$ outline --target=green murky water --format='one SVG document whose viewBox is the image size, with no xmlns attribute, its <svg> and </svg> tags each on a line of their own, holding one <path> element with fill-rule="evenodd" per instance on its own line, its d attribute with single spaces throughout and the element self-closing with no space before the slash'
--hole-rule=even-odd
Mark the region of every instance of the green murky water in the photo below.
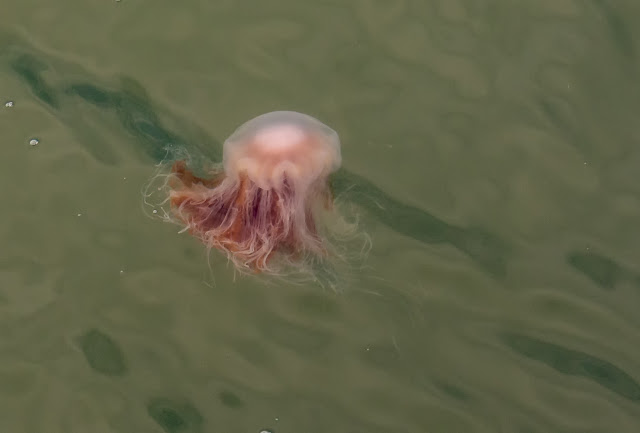
<svg viewBox="0 0 640 433">
<path fill-rule="evenodd" d="M 640 133 L 636 122 L 640 107 L 640 5 L 630 0 L 500 0 L 201 2 L 124 0 L 52 2 L 22 1 L 4 5 L 0 19 L 0 105 L 2 204 L 0 227 L 0 430 L 14 433 L 95 432 L 309 432 L 637 432 L 640 427 L 640 239 L 637 228 L 640 217 Z M 337 292 L 312 285 L 276 284 L 257 278 L 236 278 L 222 255 L 212 254 L 210 271 L 203 247 L 173 226 L 144 216 L 141 191 L 170 147 L 219 161 L 222 141 L 243 121 L 279 108 L 310 113 L 338 131 L 343 143 L 343 169 L 333 181 L 347 203 L 355 207 L 374 243 L 364 268 L 345 279 Z"/>
</svg>

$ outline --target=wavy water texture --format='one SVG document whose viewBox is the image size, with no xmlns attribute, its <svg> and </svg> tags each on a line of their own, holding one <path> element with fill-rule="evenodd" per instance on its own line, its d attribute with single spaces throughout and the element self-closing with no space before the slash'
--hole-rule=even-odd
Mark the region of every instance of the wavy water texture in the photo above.
<svg viewBox="0 0 640 433">
<path fill-rule="evenodd" d="M 635 433 L 640 428 L 639 257 L 640 184 L 636 180 L 640 157 L 635 116 L 640 111 L 638 73 L 640 7 L 634 1 L 480 0 L 273 2 L 247 7 L 237 2 L 126 2 L 15 3 L 4 5 L 0 19 L 0 117 L 4 210 L 0 227 L 0 405 L 0 430 L 15 432 L 328 432 L 609 432 Z M 163 162 L 188 153 L 199 168 L 221 160 L 221 142 L 236 126 L 259 113 L 288 108 L 309 113 L 339 131 L 343 144 L 344 167 L 332 178 L 337 203 L 356 211 L 374 243 L 364 268 L 357 270 L 338 293 L 310 286 L 236 277 L 222 257 L 208 257 L 198 243 L 143 213 L 141 191 Z"/>
<path fill-rule="evenodd" d="M 372 183 L 358 175 L 342 170 L 333 183 L 337 195 L 343 194 L 378 218 L 384 224 L 421 242 L 432 243 L 450 243 L 474 259 L 488 271 L 497 276 L 504 272 L 506 247 L 497 237 L 483 230 L 457 227 L 440 220 L 426 211 L 398 202 Z M 217 140 L 208 139 L 204 142 L 184 139 L 164 127 L 142 88 L 135 82 L 129 79 L 123 79 L 123 91 L 113 91 L 82 82 L 68 85 L 58 93 L 75 96 L 102 109 L 115 111 L 123 127 L 137 138 L 142 151 L 156 161 L 161 162 L 174 150 L 178 152 L 186 147 L 197 154 L 203 154 L 214 162 L 220 162 L 221 148 Z M 53 109 L 58 109 L 58 95 L 40 74 L 45 67 L 31 55 L 21 54 L 10 60 L 12 68 L 29 88 L 34 96 Z M 118 162 L 102 147 L 94 151 L 93 147 L 88 148 L 100 162 L 111 164 Z"/>
</svg>

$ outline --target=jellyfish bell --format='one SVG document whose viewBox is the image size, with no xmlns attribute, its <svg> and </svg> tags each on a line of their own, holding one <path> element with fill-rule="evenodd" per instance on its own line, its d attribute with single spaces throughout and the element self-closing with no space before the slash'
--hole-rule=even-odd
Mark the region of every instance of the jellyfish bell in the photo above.
<svg viewBox="0 0 640 433">
<path fill-rule="evenodd" d="M 208 177 L 197 177 L 183 160 L 175 162 L 167 181 L 172 220 L 182 225 L 209 248 L 215 248 L 224 252 L 239 270 L 258 273 L 277 274 L 287 273 L 287 269 L 309 270 L 309 264 L 321 262 L 339 254 L 327 237 L 328 230 L 322 223 L 321 215 L 335 212 L 328 177 L 341 166 L 340 141 L 335 131 L 311 116 L 291 111 L 277 111 L 259 116 L 243 124 L 223 143 L 223 162 L 213 167 Z"/>
<path fill-rule="evenodd" d="M 304 188 L 319 180 L 325 180 L 328 175 L 339 168 L 341 163 L 340 142 L 338 135 L 334 130 L 312 117 L 301 113 L 286 111 L 276 111 L 259 116 L 240 126 L 223 144 L 223 161 L 224 171 L 228 176 L 238 178 L 244 174 L 255 184 L 266 190 L 281 188 L 285 179 L 299 188 Z"/>
</svg>

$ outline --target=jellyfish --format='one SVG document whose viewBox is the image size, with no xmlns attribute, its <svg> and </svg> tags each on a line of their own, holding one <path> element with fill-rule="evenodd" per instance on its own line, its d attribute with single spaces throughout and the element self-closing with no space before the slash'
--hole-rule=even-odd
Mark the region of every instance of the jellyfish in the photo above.
<svg viewBox="0 0 640 433">
<path fill-rule="evenodd" d="M 332 212 L 334 208 L 333 197 L 328 179 L 341 165 L 340 139 L 334 130 L 311 116 L 291 111 L 277 111 L 261 115 L 244 123 L 224 142 L 222 163 L 214 166 L 207 177 L 199 177 L 191 171 L 184 160 L 175 161 L 167 181 L 171 213 L 192 235 L 198 238 L 210 249 L 214 248 L 223 251 L 239 270 L 255 273 L 279 274 L 285 265 L 302 266 L 310 260 L 322 260 L 332 253 L 330 242 L 323 236 L 319 221 L 320 214 Z"/>
</svg>

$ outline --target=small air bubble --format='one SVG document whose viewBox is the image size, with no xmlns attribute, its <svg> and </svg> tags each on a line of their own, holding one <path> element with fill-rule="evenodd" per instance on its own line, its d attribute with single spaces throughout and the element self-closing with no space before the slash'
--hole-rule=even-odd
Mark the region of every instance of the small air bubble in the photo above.
<svg viewBox="0 0 640 433">
<path fill-rule="evenodd" d="M 12 101 L 8 101 L 5 103 L 5 107 L 10 108 L 14 106 L 14 102 Z"/>
<path fill-rule="evenodd" d="M 31 146 L 35 146 L 39 144 L 39 140 L 35 138 L 34 138 L 30 140 L 29 143 Z"/>
</svg>

